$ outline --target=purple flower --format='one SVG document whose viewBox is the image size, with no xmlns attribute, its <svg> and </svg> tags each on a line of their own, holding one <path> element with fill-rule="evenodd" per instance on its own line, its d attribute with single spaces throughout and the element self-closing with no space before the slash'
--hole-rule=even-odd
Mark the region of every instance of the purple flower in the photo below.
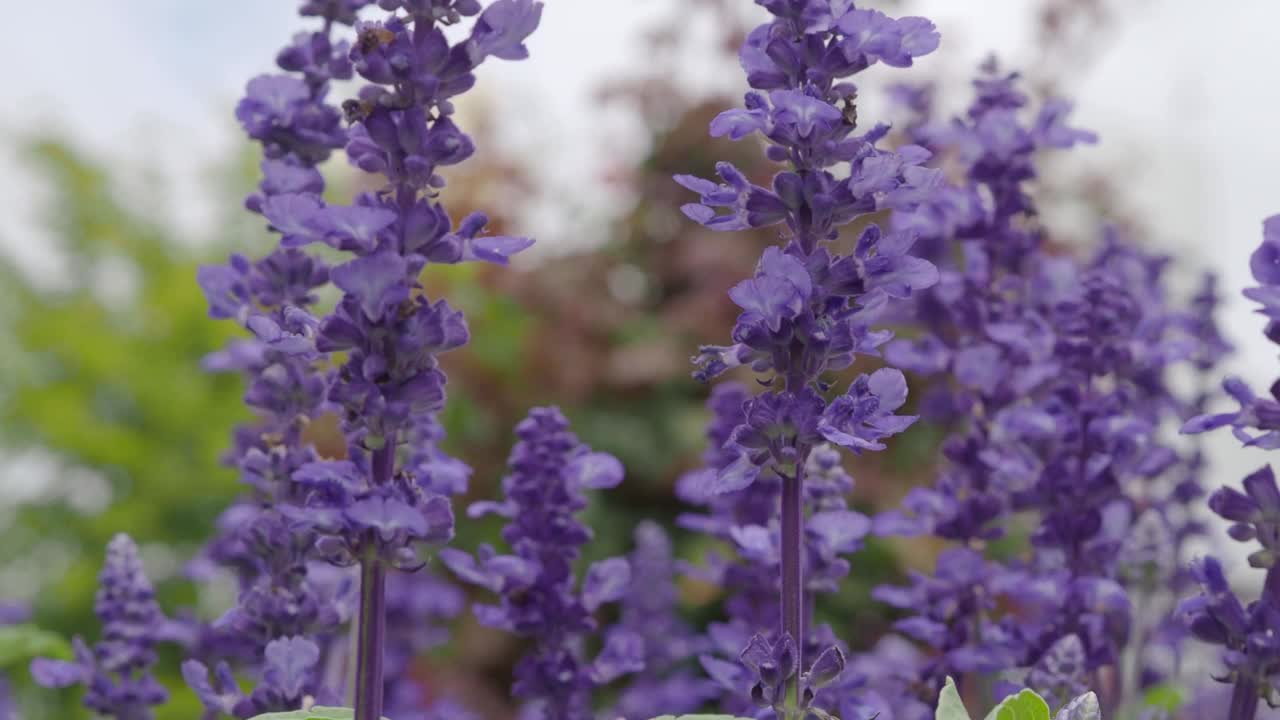
<svg viewBox="0 0 1280 720">
<path fill-rule="evenodd" d="M 645 588 L 643 592 L 628 592 L 620 598 L 621 614 L 619 626 L 633 632 L 643 643 L 643 668 L 629 679 L 613 711 L 621 717 L 654 717 L 661 713 L 694 712 L 719 692 L 715 684 L 694 674 L 685 662 L 700 651 L 702 644 L 678 613 L 676 588 L 674 582 L 675 563 L 671 541 L 661 527 L 650 521 L 643 521 L 635 530 L 635 547 L 630 556 L 630 587 Z"/>
<path fill-rule="evenodd" d="M 1179 609 L 1192 633 L 1198 640 L 1223 647 L 1222 661 L 1228 673 L 1216 679 L 1236 685 L 1229 720 L 1251 717 L 1245 709 L 1256 705 L 1260 697 L 1273 704 L 1278 694 L 1272 679 L 1280 669 L 1280 642 L 1275 637 L 1274 627 L 1280 620 L 1280 582 L 1276 581 L 1277 573 L 1269 571 L 1260 599 L 1245 607 L 1228 585 L 1220 563 L 1215 558 L 1207 557 L 1193 567 L 1193 573 L 1202 588 L 1202 595 L 1183 601 Z"/>
<path fill-rule="evenodd" d="M 829 633 L 807 633 L 803 609 L 805 588 L 830 590 L 849 567 L 838 555 L 854 549 L 870 523 L 860 515 L 846 511 L 830 488 L 841 484 L 835 461 L 816 462 L 809 482 L 810 460 L 825 440 L 859 451 L 884 448 L 879 439 L 903 431 L 915 418 L 892 413 L 905 402 L 906 384 L 900 373 L 884 370 L 857 380 L 846 394 L 827 404 L 828 374 L 849 367 L 858 354 L 873 355 L 893 334 L 872 328 L 892 299 L 906 298 L 938 281 L 933 263 L 906 255 L 915 238 L 911 233 L 883 235 L 874 224 L 864 231 L 852 255 L 841 256 L 830 249 L 842 226 L 877 209 L 917 208 L 942 184 L 942 172 L 921 167 L 931 154 L 919 145 L 888 152 L 875 145 L 889 130 L 883 124 L 858 135 L 854 84 L 840 81 L 878 62 L 904 67 L 938 45 L 932 24 L 920 18 L 895 19 L 845 3 L 759 0 L 774 18 L 749 33 L 739 55 L 750 86 L 742 108 L 721 113 L 711 124 L 711 135 L 741 139 L 758 132 L 767 139 L 767 158 L 788 164 L 766 187 L 752 183 L 732 164 L 718 163 L 719 183 L 682 174 L 675 181 L 699 195 L 699 201 L 683 207 L 684 214 L 709 229 L 725 231 L 782 224 L 782 246 L 765 250 L 754 276 L 731 289 L 730 298 L 742 309 L 728 345 L 700 348 L 696 378 L 706 381 L 736 366 L 750 366 L 768 390 L 742 404 L 742 420 L 715 451 L 714 463 L 681 483 L 686 498 L 711 505 L 711 517 L 684 517 L 681 522 L 734 541 L 743 566 L 718 560 L 705 574 L 753 600 L 775 591 L 771 584 L 781 579 L 778 605 L 764 604 L 764 612 L 739 613 L 721 634 L 735 641 L 755 637 L 739 660 L 748 665 L 747 677 L 729 660 L 705 655 L 702 665 L 731 693 L 750 687 L 753 702 L 778 707 L 787 684 L 813 675 L 804 702 L 818 699 L 818 686 L 833 681 L 843 663 L 842 652 Z M 813 515 L 813 533 L 805 533 L 806 504 L 828 512 Z M 748 508 L 755 516 L 750 521 L 717 515 Z M 811 558 L 811 578 L 802 577 L 805 554 Z M 740 701 L 728 700 L 724 709 L 742 712 Z"/>
<path fill-rule="evenodd" d="M 259 412 L 254 422 L 240 428 L 227 462 L 238 470 L 248 492 L 223 516 L 218 533 L 197 565 L 204 575 L 218 565 L 233 571 L 241 587 L 237 606 L 207 628 L 187 675 L 213 713 L 297 709 L 306 697 L 333 697 L 333 672 L 347 648 L 338 628 L 352 617 L 353 579 L 319 562 L 364 564 L 359 657 L 385 653 L 382 623 L 367 621 L 386 612 L 385 568 L 417 568 L 416 546 L 450 538 L 454 521 L 447 496 L 461 490 L 469 470 L 440 451 L 434 415 L 443 405 L 445 379 L 436 356 L 467 341 L 463 317 L 442 300 L 427 299 L 417 279 L 426 262 L 505 261 L 531 242 L 521 238 L 479 237 L 485 218 L 473 215 L 453 233 L 447 212 L 437 199 L 445 183 L 435 170 L 469 158 L 475 146 L 454 122 L 451 98 L 473 86 L 475 66 L 488 56 L 513 59 L 525 55 L 523 42 L 537 25 L 541 4 L 524 0 L 497 0 L 477 21 L 471 37 L 451 43 L 440 27 L 481 13 L 475 0 L 384 0 L 378 4 L 393 15 L 382 22 L 359 22 L 357 15 L 368 0 L 306 0 L 300 13 L 323 18 L 323 30 L 298 34 L 275 58 L 283 73 L 251 80 L 235 114 L 248 135 L 263 146 L 262 182 L 245 204 L 280 235 L 280 248 L 257 263 L 235 255 L 227 267 L 202 268 L 198 276 L 214 317 L 235 319 L 254 335 L 206 361 L 211 369 L 237 369 L 247 374 L 246 403 Z M 385 175 L 386 184 L 349 205 L 325 204 L 323 178 L 315 166 L 343 147 L 357 167 Z M 349 447 L 344 461 L 322 461 L 302 431 L 321 412 L 339 412 Z M 375 665 L 356 685 L 359 717 L 382 717 L 383 677 Z M 333 80 L 349 80 L 357 74 L 371 83 L 337 109 L 327 98 Z M 354 254 L 331 270 L 301 249 L 317 242 Z M 319 287 L 331 281 L 344 295 L 324 319 L 311 315 Z M 233 665 L 261 681 L 245 696 L 229 679 Z M 331 39 L 335 25 L 355 25 L 355 44 Z M 344 352 L 346 361 L 334 369 L 333 352 Z"/>
<path fill-rule="evenodd" d="M 1202 414 L 1188 420 L 1182 427 L 1182 433 L 1197 434 L 1225 426 L 1232 426 L 1234 436 L 1246 446 L 1254 446 L 1269 450 L 1280 448 L 1280 401 L 1273 397 L 1259 397 L 1239 378 L 1228 378 L 1222 384 L 1223 390 L 1240 405 L 1240 410 L 1232 413 Z M 1261 431 L 1254 435 L 1249 431 Z"/>
<path fill-rule="evenodd" d="M 250 137 L 263 143 L 264 151 L 269 158 L 279 158 L 292 155 L 311 163 L 319 162 L 326 158 L 334 148 L 341 147 L 345 139 L 340 126 L 340 116 L 336 109 L 316 101 L 316 92 L 302 80 L 288 75 L 261 75 L 248 82 L 245 97 L 236 108 L 236 117 Z"/>
<path fill-rule="evenodd" d="M 883 367 L 870 375 L 862 375 L 850 385 L 848 391 L 830 404 L 823 413 L 818 430 L 827 440 L 857 452 L 885 449 L 881 439 L 904 431 L 916 420 L 917 416 L 901 416 L 892 414 L 906 401 L 907 389 L 905 378 L 899 370 Z"/>
<path fill-rule="evenodd" d="M 1275 565 L 1280 558 L 1280 489 L 1269 464 L 1243 479 L 1244 493 L 1229 487 L 1220 488 L 1210 495 L 1208 502 L 1210 508 L 1218 515 L 1232 523 L 1229 532 L 1233 539 L 1242 542 L 1257 540 L 1263 548 L 1250 556 L 1250 564 L 1257 568 L 1268 569 Z"/>
<path fill-rule="evenodd" d="M 74 640 L 75 660 L 67 661 L 38 658 L 31 663 L 31 675 L 39 685 L 54 688 L 83 685 L 87 688 L 83 702 L 86 707 L 99 714 L 121 720 L 148 720 L 154 716 L 151 708 L 164 703 L 169 694 L 151 673 L 157 658 L 155 650 L 165 618 L 155 600 L 153 587 L 146 576 L 134 540 L 120 533 L 108 544 L 105 564 L 99 576 L 99 589 L 95 599 L 95 613 L 101 625 L 100 641 L 91 648 L 79 637 Z"/>
<path fill-rule="evenodd" d="M 622 480 L 621 464 L 609 455 L 591 451 L 570 432 L 567 419 L 555 408 L 535 408 L 516 428 L 517 441 L 508 460 L 509 473 L 503 480 L 504 501 L 475 503 L 468 512 L 473 516 L 495 513 L 508 519 L 501 536 L 512 547 L 512 555 L 500 555 L 485 545 L 474 556 L 450 548 L 441 553 L 442 562 L 460 579 L 499 594 L 499 605 L 478 605 L 473 609 L 479 622 L 534 639 L 533 648 L 517 662 L 512 692 L 547 718 L 586 720 L 592 717 L 590 690 L 645 667 L 646 641 L 636 628 L 620 624 L 604 634 L 603 647 L 593 660 L 587 661 L 581 650 L 582 639 L 598 629 L 593 613 L 599 606 L 622 599 L 633 589 L 630 563 L 624 558 L 603 559 L 589 566 L 579 588 L 573 568 L 582 546 L 592 539 L 592 531 L 575 516 L 586 507 L 585 489 L 614 487 Z"/>
<path fill-rule="evenodd" d="M 523 42 L 539 25 L 543 4 L 532 0 L 497 0 L 482 12 L 465 47 L 471 64 L 477 64 L 488 55 L 507 60 L 520 60 L 528 57 L 528 51 Z"/>
</svg>

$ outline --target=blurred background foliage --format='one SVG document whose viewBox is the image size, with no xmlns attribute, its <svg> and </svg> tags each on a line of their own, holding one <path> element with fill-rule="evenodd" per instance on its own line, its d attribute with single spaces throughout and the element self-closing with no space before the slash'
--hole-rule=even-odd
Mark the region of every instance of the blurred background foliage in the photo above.
<svg viewBox="0 0 1280 720">
<path fill-rule="evenodd" d="M 194 243 L 161 220 L 164 208 L 129 205 L 118 190 L 135 168 L 108 167 L 55 135 L 20 139 L 30 170 L 49 188 L 43 223 L 60 259 L 60 280 L 51 283 L 0 255 L 0 451 L 7 462 L 0 497 L 0 599 L 30 602 L 35 624 L 63 635 L 97 636 L 91 608 L 103 546 L 115 532 L 126 531 L 138 540 L 167 612 L 185 608 L 213 618 L 232 598 L 198 593 L 182 569 L 238 489 L 235 476 L 218 463 L 234 425 L 246 418 L 238 377 L 203 373 L 200 360 L 237 333 L 232 324 L 210 320 L 194 277 L 199 263 L 220 261 L 234 249 L 260 255 L 272 241 L 257 218 L 240 209 L 240 200 L 255 183 L 257 159 L 249 146 L 209 173 L 208 191 L 220 197 L 208 237 Z M 622 105 L 646 122 L 650 150 L 633 166 L 617 168 L 615 178 L 635 200 L 608 228 L 607 239 L 589 250 L 542 256 L 512 269 L 432 266 L 423 284 L 466 311 L 472 344 L 445 357 L 450 380 L 446 449 L 476 468 L 469 499 L 494 495 L 516 423 L 533 404 L 560 404 L 586 442 L 617 455 L 628 469 L 628 483 L 600 498 L 587 517 L 598 536 L 588 555 L 599 557 L 626 551 L 639 518 L 656 518 L 671 528 L 680 509 L 672 488 L 679 475 L 699 462 L 707 389 L 689 379 L 688 357 L 698 344 L 722 342 L 737 315 L 726 290 L 751 272 L 760 249 L 776 240 L 773 232 L 715 234 L 685 220 L 678 209 L 687 194 L 669 179 L 678 172 L 710 177 L 716 160 L 728 159 L 759 180 L 770 173 L 753 144 L 707 139 L 709 119 L 737 99 L 693 95 L 672 83 L 659 63 L 601 90 L 600 103 Z M 901 574 L 903 567 L 931 565 L 932 547 L 873 543 L 860 557 L 845 592 L 817 611 L 856 646 L 876 636 L 889 619 L 868 590 Z M 443 659 L 423 660 L 422 679 L 505 698 L 514 641 L 465 621 Z M 495 233 L 520 231 L 511 224 L 536 193 L 517 165 L 482 154 L 451 176 L 448 194 L 455 217 L 480 207 L 490 213 Z M 892 504 L 930 467 L 942 429 L 921 425 L 894 444 L 892 452 L 850 464 L 858 485 L 854 503 L 865 512 Z M 83 718 L 75 699 L 30 689 L 24 663 L 35 647 L 11 644 L 0 651 L 32 717 Z M 746 30 L 726 0 L 691 0 L 693 11 L 711 14 L 723 32 L 721 50 L 729 57 Z M 1098 2 L 1050 0 L 1042 17 L 1047 53 L 1063 37 L 1062 54 L 1097 52 L 1067 45 L 1075 36 L 1051 32 L 1063 12 L 1098 7 Z M 190 719 L 199 713 L 176 673 L 176 658 L 165 658 L 166 681 L 176 696 L 162 720 Z M 675 15 L 647 36 L 655 58 L 674 56 L 688 24 Z M 711 619 L 716 613 L 713 587 L 681 586 L 690 616 Z M 459 523 L 459 547 L 497 540 L 497 522 Z M 499 121 L 472 107 L 467 125 L 484 149 Z M 361 181 L 335 163 L 338 194 L 359 190 Z M 696 560 L 707 549 L 676 533 L 679 555 Z M 316 444 L 336 441 L 336 425 L 318 422 Z M 1044 77 L 1036 87 L 1051 93 L 1056 79 Z"/>
</svg>

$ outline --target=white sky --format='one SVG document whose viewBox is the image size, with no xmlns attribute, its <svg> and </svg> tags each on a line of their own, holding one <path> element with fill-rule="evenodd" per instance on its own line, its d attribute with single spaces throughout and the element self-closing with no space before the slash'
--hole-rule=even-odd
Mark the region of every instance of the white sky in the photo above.
<svg viewBox="0 0 1280 720">
<path fill-rule="evenodd" d="M 0 119 L 0 243 L 38 265 L 45 257 L 31 211 L 40 193 L 13 154 L 13 137 L 35 128 L 58 128 L 88 150 L 132 168 L 154 168 L 167 178 L 174 203 L 156 204 L 196 234 L 211 210 L 200 201 L 201 172 L 238 141 L 231 110 L 247 77 L 268 69 L 278 47 L 298 28 L 292 0 L 59 0 L 55 19 L 47 2 L 0 0 L 9 33 L 0 47 L 4 98 Z M 1280 211 L 1280 137 L 1280 85 L 1275 74 L 1280 67 L 1280 1 L 1238 0 L 1210 4 L 1200 0 L 1125 1 L 1127 21 L 1100 63 L 1086 69 L 1076 81 L 1077 123 L 1101 132 L 1102 144 L 1082 153 L 1082 160 L 1113 166 L 1159 233 L 1156 239 L 1188 261 L 1205 263 L 1221 271 L 1224 291 L 1234 299 L 1248 282 L 1247 255 L 1259 241 L 1262 217 Z M 531 41 L 531 61 L 486 65 L 479 82 L 515 122 L 505 123 L 507 151 L 518 153 L 554 197 L 583 199 L 581 206 L 538 214 L 531 230 L 545 242 L 590 242 L 565 237 L 566 217 L 591 208 L 591 179 L 615 153 L 636 151 L 617 143 L 627 118 L 599 115 L 591 96 L 600 83 L 649 60 L 638 51 L 638 32 L 680 0 L 548 0 L 543 25 Z M 934 18 L 943 32 L 943 51 L 923 62 L 963 81 L 983 54 L 996 50 L 1009 68 L 1033 58 L 1026 31 L 1031 0 L 914 0 L 909 11 Z M 1234 300 L 1227 326 L 1242 351 L 1233 366 L 1262 389 L 1275 375 L 1275 355 L 1259 337 L 1261 320 L 1246 312 L 1244 300 Z M 691 84 L 734 88 L 742 83 L 736 70 L 702 66 L 690 71 Z M 1228 451 L 1230 440 L 1217 438 L 1231 459 L 1229 472 L 1263 462 L 1261 455 Z"/>
</svg>

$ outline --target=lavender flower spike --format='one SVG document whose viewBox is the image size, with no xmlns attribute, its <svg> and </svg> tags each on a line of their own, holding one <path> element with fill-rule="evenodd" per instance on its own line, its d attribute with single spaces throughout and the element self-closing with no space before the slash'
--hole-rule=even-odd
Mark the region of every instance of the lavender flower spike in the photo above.
<svg viewBox="0 0 1280 720">
<path fill-rule="evenodd" d="M 706 380 L 740 364 L 764 374 L 768 392 L 749 400 L 744 419 L 724 447 L 735 456 L 703 489 L 701 494 L 740 491 L 768 475 L 781 480 L 780 547 L 782 622 L 778 639 L 755 638 L 742 656 L 758 679 L 755 699 L 790 720 L 805 713 L 809 694 L 802 698 L 801 679 L 805 674 L 805 581 L 803 574 L 805 467 L 810 452 L 825 439 L 858 452 L 881 449 L 880 439 L 904 430 L 914 418 L 893 415 L 905 398 L 905 382 L 896 370 L 886 369 L 855 382 L 849 393 L 828 406 L 822 394 L 830 387 L 823 375 L 850 366 L 856 354 L 874 354 L 892 335 L 871 327 L 890 300 L 905 298 L 936 283 L 939 274 L 931 263 L 907 254 L 916 237 L 908 233 L 885 234 L 870 224 L 849 256 L 835 255 L 827 246 L 852 219 L 875 210 L 912 210 L 942 183 L 942 172 L 921 166 L 931 152 L 914 145 L 888 152 L 875 146 L 889 129 L 882 125 L 858 135 L 853 107 L 857 87 L 847 79 L 878 62 L 901 68 L 937 48 L 939 37 L 930 21 L 912 17 L 897 19 L 847 3 L 829 4 L 800 0 L 758 0 L 774 17 L 750 33 L 739 54 L 751 87 L 742 107 L 721 113 L 711 124 L 711 135 L 740 139 L 758 133 L 766 139 L 768 159 L 789 164 L 767 186 L 754 183 L 728 162 L 716 166 L 720 182 L 680 175 L 675 180 L 699 195 L 699 201 L 684 206 L 685 215 L 712 230 L 726 231 L 781 225 L 785 244 L 765 251 L 754 276 L 730 290 L 730 297 L 742 309 L 728 346 L 702 348 L 696 377 Z"/>
<path fill-rule="evenodd" d="M 1251 566 L 1266 571 L 1259 599 L 1245 606 L 1229 586 L 1219 561 L 1208 556 L 1192 569 L 1203 593 L 1185 601 L 1180 608 L 1190 630 L 1200 640 L 1223 648 L 1221 659 L 1227 673 L 1215 679 L 1233 684 L 1227 720 L 1254 720 L 1261 699 L 1273 708 L 1280 704 L 1280 637 L 1275 630 L 1280 626 L 1280 487 L 1269 464 L 1244 478 L 1244 492 L 1223 486 L 1209 497 L 1209 508 L 1231 524 L 1228 533 L 1239 542 L 1257 541 L 1262 547 L 1248 556 Z M 1182 432 L 1197 433 L 1228 425 L 1242 442 L 1271 450 L 1280 447 L 1280 424 L 1278 383 L 1271 387 L 1273 398 L 1259 399 L 1239 380 L 1228 380 L 1223 387 L 1242 405 L 1239 412 L 1194 417 L 1186 423 Z M 1270 318 L 1265 333 L 1272 342 L 1280 342 L 1280 214 L 1264 221 L 1264 241 L 1251 257 L 1250 268 L 1260 287 L 1247 289 L 1244 294 L 1264 306 L 1258 311 Z"/>
<path fill-rule="evenodd" d="M 602 638 L 602 649 L 590 663 L 582 655 L 582 641 L 598 629 L 593 613 L 604 604 L 619 600 L 631 587 L 631 567 L 625 558 L 609 558 L 590 565 L 579 587 L 572 568 L 582 546 L 593 538 L 592 531 L 575 516 L 587 505 L 584 490 L 614 488 L 624 478 L 621 464 L 608 454 L 591 451 L 570 432 L 568 422 L 557 408 L 536 408 L 515 428 L 518 439 L 509 459 L 509 474 L 503 479 L 504 501 L 475 503 L 469 510 L 469 515 L 497 514 L 508 519 L 502 535 L 514 554 L 498 555 L 493 548 L 484 544 L 474 556 L 455 549 L 443 549 L 440 559 L 462 580 L 500 595 L 499 605 L 477 605 L 473 611 L 481 623 L 533 639 L 533 647 L 516 665 L 512 693 L 529 703 L 527 711 L 542 720 L 592 720 L 591 690 L 644 667 L 646 648 L 644 637 L 626 626 L 614 628 Z"/>
<path fill-rule="evenodd" d="M 108 544 L 105 564 L 99 576 L 99 588 L 95 601 L 95 612 L 101 624 L 102 634 L 98 643 L 90 648 L 79 636 L 73 640 L 75 660 L 67 661 L 38 658 L 31 663 L 31 673 L 36 682 L 46 687 L 55 688 L 83 685 L 87 688 L 83 704 L 98 714 L 118 720 L 149 720 L 155 716 L 151 708 L 168 700 L 168 693 L 151 672 L 156 660 L 155 645 L 161 640 L 160 635 L 165 619 L 154 597 L 154 590 L 146 575 L 133 540 L 121 533 Z"/>
</svg>

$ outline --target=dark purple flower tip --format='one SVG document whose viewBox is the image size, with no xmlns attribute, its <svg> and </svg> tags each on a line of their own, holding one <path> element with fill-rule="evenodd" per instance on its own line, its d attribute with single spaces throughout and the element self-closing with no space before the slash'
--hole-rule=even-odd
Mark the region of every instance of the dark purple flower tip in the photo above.
<svg viewBox="0 0 1280 720">
<path fill-rule="evenodd" d="M 588 611 L 594 611 L 604 604 L 621 599 L 630 590 L 631 576 L 630 564 L 626 558 L 616 557 L 593 563 L 589 568 L 582 585 L 582 602 Z"/>
<path fill-rule="evenodd" d="M 1243 479 L 1243 485 L 1247 494 L 1254 502 L 1261 512 L 1275 519 L 1280 513 L 1280 492 L 1272 468 L 1267 465 Z"/>
<path fill-rule="evenodd" d="M 1245 609 L 1229 586 L 1221 565 L 1216 558 L 1209 556 L 1191 566 L 1192 574 L 1201 586 L 1204 594 L 1199 601 L 1183 607 L 1191 612 L 1191 629 L 1208 642 L 1213 637 L 1244 638 L 1248 631 L 1248 619 Z"/>
<path fill-rule="evenodd" d="M 1258 506 L 1250 497 L 1232 488 L 1222 487 L 1211 494 L 1208 503 L 1211 510 L 1225 519 L 1243 523 L 1258 520 Z"/>
</svg>

